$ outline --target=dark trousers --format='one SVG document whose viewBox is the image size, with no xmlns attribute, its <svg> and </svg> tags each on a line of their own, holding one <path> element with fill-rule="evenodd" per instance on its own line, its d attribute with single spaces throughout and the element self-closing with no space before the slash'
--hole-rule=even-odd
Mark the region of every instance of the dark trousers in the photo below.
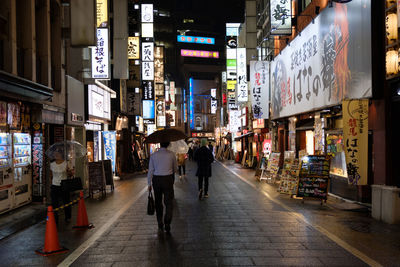
<svg viewBox="0 0 400 267">
<path fill-rule="evenodd" d="M 205 176 L 199 176 L 198 179 L 198 184 L 199 190 L 203 189 L 203 179 L 204 181 L 204 193 L 207 194 L 208 192 L 209 181 L 209 177 Z"/>
<path fill-rule="evenodd" d="M 179 175 L 182 175 L 181 169 L 182 171 L 183 169 L 183 175 L 186 175 L 185 174 L 185 165 L 182 165 L 178 166 L 178 169 Z"/>
<path fill-rule="evenodd" d="M 168 225 L 172 222 L 173 204 L 174 190 L 173 186 L 174 180 L 174 174 L 171 175 L 163 176 L 158 176 L 154 175 L 152 180 L 155 199 L 155 206 L 158 224 L 159 226 Z M 163 220 L 163 206 L 162 202 L 164 198 L 164 203 L 166 211 Z"/>
<path fill-rule="evenodd" d="M 60 204 L 60 200 L 61 198 L 62 202 L 64 205 L 70 202 L 70 194 L 71 193 L 62 191 L 61 186 L 59 186 L 51 185 L 51 197 L 52 205 L 53 209 L 54 209 L 61 206 Z M 65 213 L 65 219 L 71 219 L 71 206 L 69 206 L 64 209 Z M 54 212 L 56 223 L 58 220 L 58 216 L 57 212 Z"/>
</svg>

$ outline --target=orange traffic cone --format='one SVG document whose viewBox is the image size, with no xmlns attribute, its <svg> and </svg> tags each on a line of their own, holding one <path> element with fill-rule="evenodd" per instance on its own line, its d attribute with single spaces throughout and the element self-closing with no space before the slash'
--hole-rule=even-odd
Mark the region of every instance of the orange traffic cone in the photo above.
<svg viewBox="0 0 400 267">
<path fill-rule="evenodd" d="M 45 248 L 36 250 L 35 252 L 40 255 L 45 256 L 56 254 L 64 253 L 68 251 L 69 250 L 65 248 L 60 246 L 58 236 L 56 224 L 54 216 L 53 207 L 49 205 L 48 209 L 46 223 L 45 242 L 44 247 Z"/>
<path fill-rule="evenodd" d="M 80 191 L 80 199 L 78 205 L 77 224 L 72 228 L 89 228 L 89 229 L 94 227 L 94 225 L 88 222 L 88 218 L 84 201 L 84 196 L 83 191 Z"/>
</svg>

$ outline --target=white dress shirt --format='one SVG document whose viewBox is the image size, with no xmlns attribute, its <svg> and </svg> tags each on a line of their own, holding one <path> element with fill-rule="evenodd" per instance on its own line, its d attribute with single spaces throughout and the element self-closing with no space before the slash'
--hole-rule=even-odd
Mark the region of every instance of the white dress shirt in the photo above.
<svg viewBox="0 0 400 267">
<path fill-rule="evenodd" d="M 65 161 L 61 162 L 63 163 L 57 164 L 56 161 L 55 161 L 50 164 L 50 169 L 52 172 L 53 177 L 52 181 L 52 185 L 59 186 L 61 185 L 61 181 L 65 179 L 67 179 L 67 162 Z"/>
<path fill-rule="evenodd" d="M 152 182 L 153 175 L 164 176 L 174 174 L 177 168 L 177 163 L 176 158 L 174 153 L 170 151 L 165 148 L 160 148 L 157 152 L 153 153 L 150 158 L 148 174 L 147 178 L 148 180 L 148 185 L 151 185 L 151 180 Z"/>
</svg>

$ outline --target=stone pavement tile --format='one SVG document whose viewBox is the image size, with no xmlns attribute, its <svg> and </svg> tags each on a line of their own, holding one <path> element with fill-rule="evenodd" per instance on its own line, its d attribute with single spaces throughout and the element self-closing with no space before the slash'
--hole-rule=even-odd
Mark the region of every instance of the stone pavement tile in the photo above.
<svg viewBox="0 0 400 267">
<path fill-rule="evenodd" d="M 328 256 L 327 254 L 325 257 L 320 257 L 319 260 L 322 261 L 325 266 L 369 266 L 360 260 L 354 257 L 338 258 L 327 257 L 330 255 L 327 252 Z"/>
<path fill-rule="evenodd" d="M 265 236 L 263 237 L 277 236 L 281 237 L 286 236 L 291 236 L 290 232 L 286 231 L 287 232 L 279 231 L 271 231 L 268 229 L 263 230 L 265 231 L 259 232 L 239 232 L 239 235 L 242 236 Z"/>
<path fill-rule="evenodd" d="M 138 231 L 137 230 L 133 231 L 129 230 L 119 230 L 118 228 L 105 234 L 103 235 L 106 236 L 130 236 L 134 234 L 134 233 Z"/>
<path fill-rule="evenodd" d="M 342 249 L 332 250 L 327 251 L 325 250 L 311 250 L 305 249 L 295 250 L 289 249 L 291 250 L 279 250 L 283 257 L 316 257 L 320 258 L 328 256 L 331 258 L 345 258 L 350 257 L 348 258 L 355 257 L 346 251 Z"/>
<path fill-rule="evenodd" d="M 245 256 L 252 257 L 282 257 L 281 253 L 277 250 L 269 249 L 264 249 L 266 250 L 259 249 L 261 250 L 218 250 L 217 253 L 218 256 L 229 257 L 241 257 Z"/>
<path fill-rule="evenodd" d="M 207 258 L 188 258 L 184 259 L 179 263 L 183 265 L 181 266 L 188 267 L 206 267 L 218 266 L 218 258 L 216 257 L 209 257 Z"/>
<path fill-rule="evenodd" d="M 74 266 L 81 267 L 109 267 L 113 266 L 113 263 L 112 262 L 102 263 L 93 263 L 79 262 L 75 262 L 70 266 L 76 267 Z"/>
<path fill-rule="evenodd" d="M 326 240 L 321 237 L 306 236 L 298 237 L 284 237 L 275 236 L 267 238 L 273 243 L 280 243 L 282 242 L 286 243 L 301 242 L 309 242 L 322 243 L 326 241 Z"/>
<path fill-rule="evenodd" d="M 84 252 L 87 254 L 119 254 L 123 251 L 124 247 L 114 247 L 104 248 L 100 248 L 94 247 L 96 248 L 91 247 Z"/>
<path fill-rule="evenodd" d="M 305 231 L 290 231 L 290 234 L 294 236 L 300 237 L 301 236 L 318 236 L 322 237 L 323 235 L 319 232 L 314 230 L 310 231 L 311 230 L 307 230 Z"/>
<path fill-rule="evenodd" d="M 239 236 L 239 233 L 237 232 L 226 232 L 214 231 L 210 233 L 212 234 L 211 235 L 216 237 L 223 236 Z M 250 235 L 245 235 L 248 236 Z"/>
<path fill-rule="evenodd" d="M 262 249 L 260 250 L 271 249 L 279 249 L 277 250 L 286 249 L 305 249 L 305 247 L 300 243 L 244 243 L 244 247 L 247 249 L 253 250 L 257 250 Z"/>
<path fill-rule="evenodd" d="M 217 250 L 201 250 L 197 251 L 191 250 L 187 250 L 189 251 L 182 251 L 179 253 L 182 258 L 201 258 L 216 257 L 217 255 Z"/>
<path fill-rule="evenodd" d="M 132 235 L 132 233 L 128 234 L 130 235 L 110 235 L 104 236 L 104 235 L 97 240 L 98 242 L 109 241 L 126 241 L 130 239 Z"/>
<path fill-rule="evenodd" d="M 302 242 L 302 243 L 307 249 L 324 250 L 340 249 L 340 246 L 333 242 L 326 241 L 324 242 L 315 242 L 317 243 Z"/>
<path fill-rule="evenodd" d="M 112 267 L 141 267 L 156 266 L 150 261 L 117 261 L 112 264 Z"/>
<path fill-rule="evenodd" d="M 123 254 L 134 254 L 147 253 L 151 253 L 153 249 L 151 246 L 127 246 L 126 248 L 125 246 L 121 252 Z"/>
<path fill-rule="evenodd" d="M 267 257 L 252 257 L 252 259 L 257 266 L 324 266 L 324 264 L 317 258 L 289 258 Z"/>
<path fill-rule="evenodd" d="M 271 242 L 268 240 L 270 239 L 266 237 L 252 236 L 218 236 L 220 237 L 215 237 L 215 241 L 220 242 L 234 242 L 243 243 L 262 242 Z"/>
<path fill-rule="evenodd" d="M 253 263 L 250 257 L 220 257 L 219 256 L 218 261 L 219 266 L 246 266 L 253 265 Z"/>
</svg>

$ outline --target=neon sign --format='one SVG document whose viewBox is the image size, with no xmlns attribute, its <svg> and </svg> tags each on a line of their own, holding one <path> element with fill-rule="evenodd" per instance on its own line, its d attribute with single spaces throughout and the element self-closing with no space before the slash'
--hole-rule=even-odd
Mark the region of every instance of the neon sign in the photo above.
<svg viewBox="0 0 400 267">
<path fill-rule="evenodd" d="M 194 129 L 194 114 L 193 101 L 193 78 L 190 78 L 189 81 L 189 112 L 190 128 L 193 129 Z"/>
<path fill-rule="evenodd" d="M 183 35 L 178 35 L 177 37 L 177 41 L 179 42 L 192 43 L 205 44 L 209 44 L 214 45 L 215 43 L 215 38 L 207 37 L 188 36 Z"/>
<path fill-rule="evenodd" d="M 181 49 L 181 56 L 188 57 L 192 57 L 209 58 L 219 58 L 219 52 L 215 51 L 209 51 L 197 50 L 193 50 Z"/>
</svg>

